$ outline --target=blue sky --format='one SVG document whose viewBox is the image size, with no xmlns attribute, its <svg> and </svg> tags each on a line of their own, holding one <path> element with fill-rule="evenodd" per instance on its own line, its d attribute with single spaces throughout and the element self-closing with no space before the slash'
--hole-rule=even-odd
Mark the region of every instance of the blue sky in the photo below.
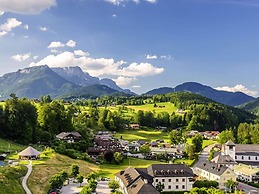
<svg viewBox="0 0 259 194">
<path fill-rule="evenodd" d="M 11 0 L 0 0 L 0 75 L 26 67 L 46 64 L 51 67 L 78 66 L 91 75 L 101 78 L 107 77 L 112 79 L 123 88 L 128 88 L 137 93 L 142 93 L 154 88 L 165 86 L 173 87 L 186 81 L 195 81 L 221 90 L 234 91 L 242 91 L 250 95 L 259 96 L 259 78 L 258 74 L 259 52 L 259 0 L 253 0 L 107 0 Z"/>
</svg>

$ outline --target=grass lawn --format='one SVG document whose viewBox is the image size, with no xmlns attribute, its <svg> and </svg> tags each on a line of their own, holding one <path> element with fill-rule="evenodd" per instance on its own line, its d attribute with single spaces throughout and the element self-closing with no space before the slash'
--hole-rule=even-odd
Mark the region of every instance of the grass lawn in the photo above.
<svg viewBox="0 0 259 194">
<path fill-rule="evenodd" d="M 88 173 L 95 171 L 96 173 L 99 169 L 98 166 L 89 163 L 81 160 L 75 160 L 70 158 L 66 156 L 55 153 L 53 153 L 50 158 L 46 159 L 43 159 L 43 162 L 34 163 L 33 166 L 33 170 L 28 180 L 29 189 L 33 192 L 31 193 L 44 194 L 49 190 L 49 181 L 52 176 L 58 173 L 63 170 L 64 170 L 69 173 L 70 172 L 70 168 L 72 164 L 76 164 L 79 166 L 80 174 L 81 174 L 85 177 Z"/>
<path fill-rule="evenodd" d="M 163 139 L 167 142 L 169 142 L 169 137 L 167 133 L 165 132 L 160 131 L 152 129 L 146 129 L 144 130 L 124 130 L 115 134 L 115 137 L 120 138 L 121 138 L 122 135 L 122 139 L 130 141 L 139 140 L 144 140 L 150 142 L 150 141 L 154 141 L 159 139 Z"/>
<path fill-rule="evenodd" d="M 212 144 L 217 143 L 217 141 L 213 140 L 203 140 L 203 143 L 202 148 L 204 148 Z M 188 138 L 187 141 L 188 144 L 192 144 L 192 138 Z"/>
<path fill-rule="evenodd" d="M 0 193 L 3 194 L 25 194 L 25 192 L 22 187 L 21 180 L 22 177 L 26 175 L 27 169 L 25 166 L 17 166 L 13 167 L 5 166 L 4 167 L 0 167 Z"/>
<path fill-rule="evenodd" d="M 153 102 L 152 104 L 148 104 L 132 106 L 127 106 L 127 108 L 130 108 L 135 110 L 136 113 L 138 110 L 149 111 L 156 111 L 157 113 L 162 112 L 168 112 L 170 115 L 173 111 L 174 113 L 177 109 L 177 107 L 175 107 L 172 103 L 168 102 L 163 102 L 161 103 L 156 103 L 157 107 L 154 107 L 154 106 Z M 166 106 L 162 108 L 160 108 L 158 107 L 161 106 Z"/>
<path fill-rule="evenodd" d="M 100 169 L 98 173 L 101 176 L 110 177 L 108 178 L 114 179 L 114 174 L 130 166 L 137 168 L 143 168 L 147 167 L 151 164 L 162 164 L 162 162 L 150 160 L 146 160 L 133 158 L 127 158 L 126 160 L 125 158 L 122 164 L 103 164 L 99 165 Z"/>
<path fill-rule="evenodd" d="M 4 152 L 5 151 L 15 152 L 16 151 L 21 151 L 27 147 L 22 145 L 21 145 L 11 142 L 1 139 L 0 140 L 0 153 Z"/>
<path fill-rule="evenodd" d="M 188 159 L 177 159 L 173 162 L 176 164 L 180 164 L 184 163 L 188 166 L 192 166 L 195 161 L 195 159 L 192 160 Z"/>
</svg>

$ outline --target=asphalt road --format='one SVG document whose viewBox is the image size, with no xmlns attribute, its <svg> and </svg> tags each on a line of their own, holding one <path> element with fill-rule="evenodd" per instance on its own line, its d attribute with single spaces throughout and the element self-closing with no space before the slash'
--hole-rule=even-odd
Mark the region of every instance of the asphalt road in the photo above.
<svg viewBox="0 0 259 194">
<path fill-rule="evenodd" d="M 254 187 L 251 186 L 243 183 L 239 182 L 238 187 L 239 188 L 243 190 L 243 192 L 247 193 L 246 194 L 250 193 L 251 194 L 259 194 L 259 192 L 258 188 Z"/>
<path fill-rule="evenodd" d="M 194 164 L 194 167 L 198 164 L 202 162 L 206 161 L 209 155 L 210 151 L 212 148 L 213 146 L 214 148 L 215 144 L 211 144 L 213 145 L 210 145 L 204 148 L 200 154 L 199 157 L 198 161 Z"/>
</svg>

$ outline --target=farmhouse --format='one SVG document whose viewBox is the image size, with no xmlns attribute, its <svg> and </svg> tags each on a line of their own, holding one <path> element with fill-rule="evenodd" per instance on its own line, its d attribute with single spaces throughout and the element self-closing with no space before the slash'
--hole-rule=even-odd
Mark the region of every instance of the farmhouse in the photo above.
<svg viewBox="0 0 259 194">
<path fill-rule="evenodd" d="M 231 180 L 235 181 L 236 180 L 236 176 L 234 172 L 229 168 L 223 165 L 219 165 L 213 162 L 209 161 L 205 161 L 200 163 L 195 167 L 195 173 L 201 178 L 208 179 L 206 180 L 216 181 L 219 183 L 219 187 L 220 189 L 224 189 L 225 187 L 225 182 L 226 184 L 227 180 Z"/>
<path fill-rule="evenodd" d="M 77 132 L 63 132 L 61 133 L 57 135 L 56 134 L 56 138 L 60 140 L 67 141 L 69 143 L 73 143 L 80 140 L 81 139 L 81 135 Z"/>
<path fill-rule="evenodd" d="M 130 167 L 117 173 L 115 176 L 115 180 L 119 182 L 121 190 L 125 193 L 130 194 L 151 193 L 149 194 L 155 193 L 153 194 L 160 193 L 154 189 L 160 186 L 158 185 L 162 185 L 164 191 L 189 191 L 193 186 L 194 175 L 191 169 L 187 166 L 183 164 L 153 164 L 146 168 L 134 168 Z M 132 190 L 132 186 L 137 189 Z M 138 186 L 139 183 L 142 186 Z"/>
<path fill-rule="evenodd" d="M 138 124 L 130 124 L 130 128 L 135 129 L 140 129 L 140 125 Z"/>
</svg>

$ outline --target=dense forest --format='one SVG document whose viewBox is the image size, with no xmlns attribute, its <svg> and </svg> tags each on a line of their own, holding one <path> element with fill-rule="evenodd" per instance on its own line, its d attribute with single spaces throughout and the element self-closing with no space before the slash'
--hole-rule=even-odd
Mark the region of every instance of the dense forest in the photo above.
<svg viewBox="0 0 259 194">
<path fill-rule="evenodd" d="M 110 96 L 101 97 L 93 100 L 78 100 L 71 102 L 66 102 L 63 100 L 53 100 L 48 96 L 42 97 L 38 103 L 24 98 L 18 99 L 15 94 L 11 94 L 9 99 L 0 107 L 0 136 L 23 144 L 40 142 L 46 144 L 58 134 L 62 132 L 73 131 L 78 131 L 84 138 L 84 143 L 87 147 L 91 142 L 91 137 L 94 131 L 101 130 L 119 131 L 126 128 L 131 123 L 137 123 L 143 126 L 155 128 L 159 126 L 167 127 L 168 131 L 179 128 L 183 128 L 189 130 L 197 130 L 201 131 L 208 130 L 222 130 L 231 128 L 236 129 L 241 122 L 253 123 L 256 117 L 248 112 L 220 104 L 199 95 L 185 92 L 175 93 L 162 95 L 126 97 Z M 131 105 L 151 104 L 154 106 L 161 102 L 167 102 L 182 110 L 182 115 L 175 112 L 167 112 L 145 111 L 141 110 L 135 111 L 126 106 Z M 110 107 L 117 107 L 111 111 Z"/>
</svg>

